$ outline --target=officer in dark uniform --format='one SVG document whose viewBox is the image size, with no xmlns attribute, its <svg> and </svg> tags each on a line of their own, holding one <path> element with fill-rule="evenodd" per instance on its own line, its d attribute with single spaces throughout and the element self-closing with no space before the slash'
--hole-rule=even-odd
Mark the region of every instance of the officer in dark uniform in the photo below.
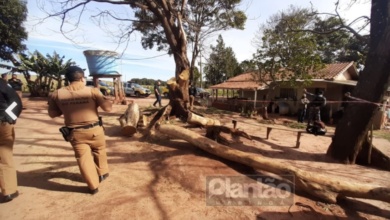
<svg viewBox="0 0 390 220">
<path fill-rule="evenodd" d="M 14 125 L 18 116 L 19 116 L 22 110 L 22 105 L 21 100 L 15 91 L 9 86 L 5 80 L 0 80 L 0 186 L 3 197 L 0 201 L 3 203 L 11 201 L 19 195 L 17 188 L 17 179 L 16 170 L 14 166 L 13 159 L 13 147 L 15 138 Z"/>
<path fill-rule="evenodd" d="M 1 73 L 1 79 L 0 80 L 2 80 L 6 82 L 7 84 L 8 82 L 7 77 L 7 73 L 3 73 L 2 75 Z"/>
<path fill-rule="evenodd" d="M 162 108 L 161 99 L 161 91 L 160 84 L 161 84 L 159 80 L 155 83 L 154 88 L 154 89 L 156 100 L 153 105 L 155 108 L 157 103 L 158 103 L 160 108 L 161 106 Z"/>
<path fill-rule="evenodd" d="M 9 86 L 10 84 L 13 89 L 14 89 L 21 99 L 22 99 L 22 88 L 23 84 L 21 80 L 17 78 L 17 75 L 16 74 L 12 74 L 12 78 L 8 80 Z"/>
<path fill-rule="evenodd" d="M 197 91 L 195 86 L 191 83 L 189 85 L 189 98 L 190 110 L 193 110 L 193 107 L 196 95 L 197 95 Z"/>
<path fill-rule="evenodd" d="M 64 115 L 65 126 L 60 129 L 65 139 L 70 142 L 74 150 L 78 165 L 81 173 L 89 188 L 89 193 L 94 194 L 98 192 L 99 183 L 109 176 L 109 172 L 106 151 L 106 144 L 104 130 L 98 112 L 98 106 L 108 113 L 112 108 L 112 103 L 104 97 L 98 88 L 93 88 L 85 86 L 86 82 L 83 71 L 80 67 L 72 66 L 66 69 L 65 76 L 70 83 L 69 86 L 56 90 L 49 99 L 49 105 L 48 110 L 49 116 L 53 118 Z"/>
<path fill-rule="evenodd" d="M 311 96 L 314 96 L 314 98 L 310 103 L 309 105 L 310 111 L 306 131 L 313 131 L 314 134 L 324 134 L 325 131 L 326 133 L 325 125 L 321 120 L 321 108 L 322 108 L 326 106 L 326 99 L 324 95 L 323 96 L 323 91 L 318 91 L 314 94 L 307 92 L 304 88 L 304 93 Z M 314 130 L 312 129 L 315 128 Z"/>
</svg>

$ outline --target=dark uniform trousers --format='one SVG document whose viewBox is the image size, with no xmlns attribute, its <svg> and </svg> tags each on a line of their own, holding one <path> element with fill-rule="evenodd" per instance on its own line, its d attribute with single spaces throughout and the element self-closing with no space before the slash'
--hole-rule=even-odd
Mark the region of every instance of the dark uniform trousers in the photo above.
<svg viewBox="0 0 390 220">
<path fill-rule="evenodd" d="M 193 110 L 193 108 L 195 97 L 192 95 L 190 95 L 189 98 L 190 110 Z"/>
<path fill-rule="evenodd" d="M 106 174 L 109 172 L 107 160 L 105 135 L 103 127 L 99 126 L 95 126 L 95 127 L 87 129 L 75 129 L 73 130 L 70 138 L 70 142 L 74 150 L 76 159 L 81 173 L 88 186 L 91 190 L 98 188 L 99 184 L 99 176 Z"/>
<path fill-rule="evenodd" d="M 3 195 L 8 195 L 17 192 L 17 179 L 16 170 L 14 166 L 13 157 L 13 147 L 15 138 L 14 125 L 10 124 L 6 122 L 0 122 L 0 184 L 1 190 Z"/>
</svg>

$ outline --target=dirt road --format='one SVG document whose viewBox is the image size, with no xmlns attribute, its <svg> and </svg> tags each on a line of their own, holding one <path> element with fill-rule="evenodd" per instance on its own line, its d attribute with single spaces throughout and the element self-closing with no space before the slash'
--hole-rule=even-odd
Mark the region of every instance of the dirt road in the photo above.
<svg viewBox="0 0 390 220">
<path fill-rule="evenodd" d="M 293 196 L 293 204 L 277 205 L 241 206 L 215 206 L 207 205 L 206 188 L 206 177 L 211 176 L 232 176 L 259 175 L 259 172 L 247 167 L 221 159 L 204 152 L 181 140 L 140 140 L 140 135 L 128 138 L 118 136 L 119 126 L 117 119 L 127 106 L 115 105 L 112 113 L 102 113 L 106 128 L 110 174 L 109 178 L 101 184 L 99 193 L 92 196 L 87 193 L 87 188 L 81 177 L 70 144 L 63 141 L 58 129 L 62 124 L 62 118 L 52 119 L 47 116 L 47 103 L 45 99 L 26 100 L 27 108 L 22 114 L 16 126 L 16 142 L 14 148 L 15 161 L 18 172 L 19 190 L 20 196 L 12 202 L 0 205 L 0 219 L 174 219 L 365 219 L 390 219 L 390 204 L 372 201 L 349 199 L 341 205 L 324 204 L 299 192 Z M 260 139 L 232 146 L 255 154 L 272 157 L 282 163 L 291 163 L 302 168 L 319 172 L 327 172 L 344 176 L 348 180 L 352 181 L 357 178 L 370 182 L 381 183 L 390 188 L 390 173 L 356 166 L 344 166 L 324 159 L 323 155 L 330 143 L 330 138 L 303 135 L 300 149 L 295 149 L 295 134 L 291 132 L 273 131 L 269 140 L 265 140 L 265 128 L 257 126 L 248 119 L 242 118 L 235 114 L 225 115 L 217 114 L 212 117 L 219 117 L 222 122 L 227 124 L 231 122 L 231 118 L 237 118 L 241 129 Z M 148 107 L 154 102 L 154 97 L 134 100 L 141 106 Z M 376 140 L 379 144 L 390 146 L 387 140 Z M 167 100 L 163 99 L 163 104 L 167 104 Z"/>
</svg>

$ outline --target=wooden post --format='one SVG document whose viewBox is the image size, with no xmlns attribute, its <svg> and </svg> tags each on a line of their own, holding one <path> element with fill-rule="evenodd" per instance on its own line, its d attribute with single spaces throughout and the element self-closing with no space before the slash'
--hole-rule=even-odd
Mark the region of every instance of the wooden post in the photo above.
<svg viewBox="0 0 390 220">
<path fill-rule="evenodd" d="M 254 111 L 256 108 L 257 94 L 257 89 L 255 90 L 254 99 Z"/>
<path fill-rule="evenodd" d="M 368 164 L 371 164 L 371 158 L 373 143 L 372 145 L 373 139 L 373 124 L 371 124 L 371 127 L 369 135 L 369 142 L 368 157 Z"/>
<path fill-rule="evenodd" d="M 99 81 L 99 77 L 97 75 L 93 75 L 93 81 L 94 87 L 95 87 L 99 88 L 100 86 Z"/>
<path fill-rule="evenodd" d="M 234 130 L 235 128 L 236 130 L 237 122 L 236 120 L 232 120 Z"/>
<path fill-rule="evenodd" d="M 267 132 L 266 139 L 269 139 L 269 136 L 272 129 L 271 127 L 267 127 Z"/>
<path fill-rule="evenodd" d="M 299 148 L 300 146 L 300 140 L 302 132 L 300 131 L 298 131 L 297 134 L 296 148 Z"/>
</svg>

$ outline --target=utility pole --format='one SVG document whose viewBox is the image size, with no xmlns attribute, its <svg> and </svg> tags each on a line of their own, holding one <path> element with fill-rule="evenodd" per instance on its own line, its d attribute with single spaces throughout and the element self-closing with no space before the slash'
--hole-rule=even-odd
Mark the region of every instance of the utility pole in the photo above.
<svg viewBox="0 0 390 220">
<path fill-rule="evenodd" d="M 202 86 L 202 80 L 203 76 L 202 75 L 202 60 L 201 49 L 199 53 L 200 60 L 199 64 L 200 68 L 200 88 L 204 88 Z"/>
</svg>

